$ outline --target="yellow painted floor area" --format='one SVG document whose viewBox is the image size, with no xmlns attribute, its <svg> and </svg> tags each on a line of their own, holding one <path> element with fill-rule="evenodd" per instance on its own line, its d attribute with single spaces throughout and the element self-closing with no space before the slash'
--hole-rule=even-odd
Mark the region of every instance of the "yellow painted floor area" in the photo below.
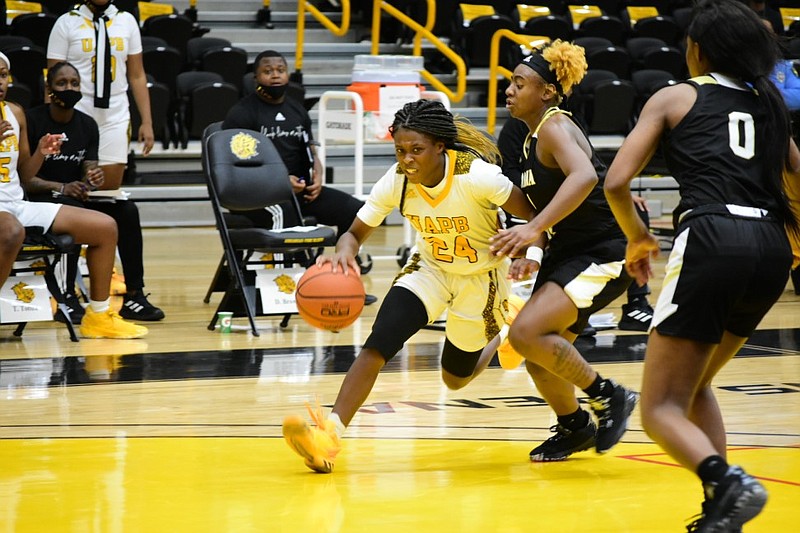
<svg viewBox="0 0 800 533">
<path fill-rule="evenodd" d="M 699 511 L 700 487 L 696 480 L 650 444 L 622 444 L 604 457 L 586 451 L 563 463 L 535 464 L 526 461 L 530 443 L 494 441 L 349 439 L 332 475 L 319 475 L 307 470 L 279 438 L 124 438 L 4 440 L 0 444 L 0 531 L 33 532 L 199 531 L 220 532 L 367 532 L 451 531 L 466 532 L 672 532 L 683 530 L 683 520 Z M 749 448 L 730 450 L 730 461 L 747 465 L 747 469 L 762 480 L 771 495 L 765 511 L 745 528 L 749 532 L 796 532 L 800 497 L 800 448 Z"/>
</svg>

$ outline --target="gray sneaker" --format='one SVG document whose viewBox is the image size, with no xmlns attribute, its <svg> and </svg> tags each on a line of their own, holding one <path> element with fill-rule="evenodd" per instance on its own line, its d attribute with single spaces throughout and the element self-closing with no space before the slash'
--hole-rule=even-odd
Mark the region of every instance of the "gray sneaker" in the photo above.
<svg viewBox="0 0 800 533">
<path fill-rule="evenodd" d="M 718 483 L 708 483 L 703 485 L 706 498 L 702 505 L 702 512 L 700 516 L 686 527 L 688 532 L 716 533 L 741 531 L 744 524 L 759 514 L 765 505 L 768 497 L 767 491 L 756 479 L 749 475 L 737 466 L 730 466 L 724 478 Z"/>
<path fill-rule="evenodd" d="M 605 453 L 620 441 L 627 428 L 628 422 L 638 400 L 638 394 L 619 385 L 610 380 L 614 385 L 614 391 L 610 398 L 593 398 L 588 401 L 598 419 L 596 443 L 596 452 L 601 454 Z"/>
</svg>

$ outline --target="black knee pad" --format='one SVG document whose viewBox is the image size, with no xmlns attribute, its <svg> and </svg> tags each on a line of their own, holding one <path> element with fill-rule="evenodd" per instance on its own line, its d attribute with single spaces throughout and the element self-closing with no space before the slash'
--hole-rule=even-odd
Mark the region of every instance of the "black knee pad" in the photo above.
<svg viewBox="0 0 800 533">
<path fill-rule="evenodd" d="M 459 349 L 446 338 L 442 352 L 441 363 L 443 369 L 452 374 L 458 377 L 465 378 L 472 375 L 478 360 L 483 350 L 470 352 Z"/>
<path fill-rule="evenodd" d="M 372 327 L 372 331 L 364 344 L 363 348 L 377 350 L 388 363 L 403 346 L 406 341 L 429 322 L 426 308 L 420 299 L 412 292 L 402 287 L 394 286 L 388 291 L 378 312 Z"/>
</svg>

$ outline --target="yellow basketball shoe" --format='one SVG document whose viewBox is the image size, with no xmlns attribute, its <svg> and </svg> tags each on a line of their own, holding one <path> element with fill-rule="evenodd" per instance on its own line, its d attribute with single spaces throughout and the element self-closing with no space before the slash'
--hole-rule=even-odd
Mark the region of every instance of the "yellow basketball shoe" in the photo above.
<svg viewBox="0 0 800 533">
<path fill-rule="evenodd" d="M 500 333 L 501 338 L 501 342 L 497 350 L 498 357 L 501 367 L 504 369 L 510 370 L 518 367 L 520 363 L 524 360 L 524 357 L 517 353 L 511 346 L 507 338 L 508 332 L 508 325 L 512 324 L 519 312 L 525 304 L 524 300 L 515 294 L 511 294 L 508 299 L 509 311 L 507 318 L 507 325 L 503 326 Z"/>
<path fill-rule="evenodd" d="M 81 322 L 80 328 L 80 332 L 83 337 L 90 338 L 100 338 L 133 339 L 144 337 L 149 332 L 146 327 L 134 324 L 123 319 L 115 312 L 110 309 L 104 312 L 94 312 L 90 307 L 86 307 L 86 313 Z"/>
<path fill-rule="evenodd" d="M 315 412 L 307 405 L 308 411 L 312 419 L 316 423 L 316 427 L 311 427 L 302 417 L 294 415 L 286 417 L 283 422 L 282 433 L 289 447 L 304 459 L 307 467 L 319 473 L 329 473 L 333 470 L 335 457 L 341 449 L 338 435 L 336 434 L 334 422 L 327 420 L 323 420 L 323 415 L 320 408 Z"/>
</svg>

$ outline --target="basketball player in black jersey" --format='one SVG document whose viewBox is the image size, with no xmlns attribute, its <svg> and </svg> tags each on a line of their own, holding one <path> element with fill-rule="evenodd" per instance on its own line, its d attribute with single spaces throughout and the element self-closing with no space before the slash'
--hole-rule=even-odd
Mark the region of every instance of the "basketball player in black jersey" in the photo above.
<svg viewBox="0 0 800 533">
<path fill-rule="evenodd" d="M 725 427 L 710 383 L 718 372 L 738 351 L 786 287 L 792 257 L 784 224 L 794 233 L 799 226 L 783 191 L 782 173 L 790 180 L 800 180 L 800 154 L 790 137 L 787 107 L 768 77 L 781 53 L 774 37 L 749 7 L 729 0 L 700 0 L 688 30 L 686 59 L 692 79 L 659 91 L 647 102 L 633 131 L 628 136 L 607 173 L 605 189 L 611 208 L 629 240 L 625 266 L 640 284 L 651 277 L 650 258 L 658 252 L 658 243 L 635 214 L 628 186 L 662 141 L 668 167 L 680 186 L 681 201 L 675 211 L 676 239 L 666 267 L 665 280 L 657 303 L 646 354 L 642 391 L 642 423 L 649 436 L 683 466 L 698 474 L 706 493 L 701 515 L 688 526 L 689 531 L 741 531 L 742 525 L 760 512 L 768 498 L 763 486 L 739 467 L 727 465 Z"/>
<path fill-rule="evenodd" d="M 584 131 L 558 105 L 574 84 L 581 80 L 587 68 L 583 48 L 557 40 L 544 49 L 525 58 L 514 70 L 511 83 L 506 91 L 506 105 L 512 116 L 525 122 L 529 130 L 523 146 L 524 161 L 520 178 L 521 186 L 538 214 L 530 222 L 500 231 L 492 240 L 493 253 L 514 257 L 527 255 L 512 264 L 511 273 L 516 280 L 527 279 L 532 271 L 539 270 L 530 299 L 519 312 L 507 333 L 511 348 L 526 360 L 526 367 L 538 390 L 556 413 L 558 423 L 551 428 L 554 435 L 530 451 L 531 461 L 561 461 L 574 453 L 594 447 L 598 453 L 605 453 L 622 438 L 637 397 L 635 393 L 599 375 L 584 359 L 572 344 L 587 324 L 590 315 L 606 306 L 626 291 L 631 281 L 624 268 L 625 239 L 604 198 L 601 178 L 606 168 L 595 153 Z M 579 406 L 574 387 L 583 389 L 599 422 L 596 427 L 590 414 Z M 501 329 L 499 351 L 506 351 Z"/>
</svg>

